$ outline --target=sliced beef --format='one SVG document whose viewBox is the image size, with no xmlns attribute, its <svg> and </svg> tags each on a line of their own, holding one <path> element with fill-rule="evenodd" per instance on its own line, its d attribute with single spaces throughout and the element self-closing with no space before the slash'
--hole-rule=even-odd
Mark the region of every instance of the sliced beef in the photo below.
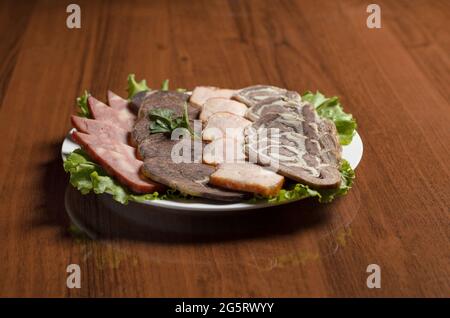
<svg viewBox="0 0 450 318">
<path fill-rule="evenodd" d="M 151 94 L 158 91 L 143 91 L 134 95 L 131 99 L 130 104 L 130 108 L 136 113 L 137 113 L 142 105 L 143 101 Z"/>
<path fill-rule="evenodd" d="M 207 121 L 212 114 L 219 112 L 226 112 L 234 114 L 243 117 L 246 113 L 248 107 L 244 104 L 233 100 L 218 97 L 216 98 L 211 98 L 206 101 L 203 106 L 199 118 L 203 121 Z"/>
<path fill-rule="evenodd" d="M 208 184 L 211 174 L 215 171 L 214 167 L 205 164 L 197 163 L 175 163 L 170 160 L 165 160 L 159 157 L 145 159 L 143 167 L 143 173 L 152 179 L 166 185 L 183 193 L 197 197 L 201 197 L 214 200 L 227 201 L 238 201 L 246 198 L 245 194 L 233 191 L 229 191 L 217 188 Z"/>
<path fill-rule="evenodd" d="M 245 128 L 252 124 L 251 122 L 244 118 L 237 115 L 226 112 L 218 112 L 210 116 L 204 129 L 202 135 L 203 140 L 210 141 L 220 138 L 225 138 L 227 137 L 232 138 L 237 137 L 242 135 Z"/>
<path fill-rule="evenodd" d="M 108 123 L 96 120 L 75 116 L 72 115 L 71 118 L 72 125 L 79 131 L 85 133 L 93 135 L 113 141 L 118 142 L 123 144 L 127 144 L 128 140 L 128 132 L 123 129 Z"/>
<path fill-rule="evenodd" d="M 279 173 L 289 178 L 316 188 L 334 188 L 339 186 L 341 178 L 338 168 L 341 160 L 341 147 L 338 140 L 336 129 L 333 122 L 319 117 L 312 106 L 308 104 L 299 104 L 299 112 L 268 113 L 253 123 L 252 128 L 247 131 L 246 152 L 251 161 L 257 160 L 258 164 L 269 165 L 277 168 Z"/>
<path fill-rule="evenodd" d="M 163 134 L 154 134 L 139 145 L 139 151 L 144 160 L 144 164 L 142 168 L 143 174 L 151 179 L 166 185 L 183 193 L 198 197 L 202 197 L 216 200 L 227 201 L 237 201 L 245 198 L 245 195 L 239 192 L 235 192 L 221 189 L 208 185 L 209 177 L 214 170 L 214 167 L 201 163 L 202 141 L 196 140 L 184 139 L 180 141 L 175 140 L 171 140 Z M 175 158 L 172 154 L 174 153 L 179 156 Z M 188 153 L 182 153 L 185 149 Z"/>
<path fill-rule="evenodd" d="M 157 108 L 165 108 L 173 110 L 176 116 L 182 116 L 184 111 L 184 104 L 189 100 L 189 95 L 185 93 L 173 91 L 158 91 L 153 93 L 146 96 L 142 103 L 138 114 L 139 118 L 146 117 L 151 110 Z M 197 118 L 200 110 L 192 106 L 188 102 L 188 114 L 191 119 Z"/>
<path fill-rule="evenodd" d="M 196 107 L 201 108 L 208 99 L 213 98 L 218 98 L 216 97 L 230 99 L 236 91 L 229 89 L 223 89 L 215 87 L 207 86 L 197 86 L 193 91 L 189 101 Z"/>
<path fill-rule="evenodd" d="M 129 116 L 128 112 L 122 112 L 112 108 L 94 98 L 95 97 L 89 96 L 88 101 L 89 109 L 94 119 L 104 122 L 106 122 L 112 125 L 119 127 L 128 131 L 131 131 L 134 125 L 135 119 Z"/>
<path fill-rule="evenodd" d="M 268 113 L 275 112 L 275 113 L 288 112 L 292 111 L 294 112 L 298 112 L 300 108 L 298 102 L 288 101 L 281 97 L 271 97 L 263 100 L 257 103 L 253 106 L 248 109 L 246 113 L 245 117 L 252 121 L 256 121 L 262 116 Z"/>
<path fill-rule="evenodd" d="M 274 172 L 254 164 L 246 162 L 247 163 L 227 163 L 219 165 L 218 169 L 210 176 L 210 183 L 214 185 L 230 189 L 244 191 L 259 194 L 265 196 L 273 196 L 278 194 L 282 187 L 284 182 L 284 178 Z"/>
<path fill-rule="evenodd" d="M 267 85 L 255 85 L 239 90 L 232 98 L 241 102 L 245 104 L 250 107 L 254 106 L 258 103 L 268 98 L 272 98 L 277 97 L 287 100 L 295 101 L 300 102 L 301 98 L 299 94 L 293 91 L 289 91 L 285 89 Z"/>
</svg>

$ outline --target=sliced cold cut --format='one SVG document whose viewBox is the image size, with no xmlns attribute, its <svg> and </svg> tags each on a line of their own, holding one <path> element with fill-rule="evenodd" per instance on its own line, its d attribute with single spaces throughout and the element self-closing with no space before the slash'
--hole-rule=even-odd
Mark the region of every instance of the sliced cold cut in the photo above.
<svg viewBox="0 0 450 318">
<path fill-rule="evenodd" d="M 231 89 L 223 89 L 215 87 L 207 86 L 197 86 L 193 91 L 189 101 L 196 107 L 201 108 L 206 101 L 211 98 L 215 98 L 219 97 L 221 98 L 230 99 L 236 91 Z"/>
<path fill-rule="evenodd" d="M 71 118 L 72 125 L 79 131 L 85 133 L 97 136 L 103 138 L 108 139 L 112 141 L 121 143 L 126 144 L 128 143 L 128 132 L 123 129 L 113 125 L 106 122 L 85 118 L 72 115 Z"/>
<path fill-rule="evenodd" d="M 124 154 L 128 156 L 132 160 L 136 159 L 136 148 L 132 147 L 128 145 L 111 140 L 101 135 L 100 136 L 92 135 L 87 134 L 76 131 L 72 132 L 72 139 L 78 144 L 83 147 L 90 145 L 100 146 L 109 150 L 119 152 Z"/>
<path fill-rule="evenodd" d="M 241 193 L 217 188 L 208 184 L 210 174 L 215 171 L 214 167 L 201 163 L 202 142 L 198 140 L 184 139 L 180 141 L 175 140 L 171 140 L 163 134 L 154 134 L 140 144 L 139 151 L 144 160 L 142 171 L 144 175 L 171 188 L 175 189 L 183 193 L 198 197 L 202 197 L 216 200 L 227 201 L 237 201 L 246 197 Z"/>
<path fill-rule="evenodd" d="M 253 123 L 252 127 L 246 131 L 246 153 L 250 161 L 265 165 L 269 165 L 282 175 L 315 188 L 335 188 L 339 186 L 341 178 L 339 168 L 341 157 L 341 147 L 338 140 L 336 128 L 333 122 L 318 116 L 311 104 L 300 104 L 298 112 L 268 113 Z"/>
<path fill-rule="evenodd" d="M 227 163 L 219 165 L 218 169 L 210 176 L 210 183 L 214 185 L 230 189 L 237 190 L 259 194 L 265 196 L 273 196 L 278 194 L 284 183 L 284 177 L 279 175 L 276 173 L 254 164 L 246 162 L 247 163 Z"/>
<path fill-rule="evenodd" d="M 288 112 L 292 111 L 294 112 L 298 112 L 300 108 L 298 102 L 287 101 L 281 97 L 271 97 L 263 100 L 257 103 L 253 106 L 248 109 L 245 115 L 246 118 L 252 121 L 256 121 L 262 116 L 268 113 L 275 112 L 275 113 Z"/>
<path fill-rule="evenodd" d="M 119 127 L 128 131 L 132 131 L 131 130 L 134 124 L 135 119 L 130 117 L 126 112 L 122 112 L 112 108 L 94 98 L 91 95 L 88 99 L 89 109 L 94 119 L 101 121 L 106 122 L 112 125 Z"/>
<path fill-rule="evenodd" d="M 204 146 L 203 151 L 203 162 L 207 164 L 213 165 L 217 165 L 223 163 L 230 163 L 243 162 L 245 161 L 244 142 L 244 138 L 221 138 L 213 141 Z"/>
<path fill-rule="evenodd" d="M 83 148 L 93 160 L 101 164 L 108 174 L 115 177 L 120 182 L 136 193 L 151 193 L 164 190 L 164 186 L 160 184 L 148 179 L 141 175 L 140 170 L 142 166 L 142 161 L 132 158 L 129 150 L 124 150 L 127 145 L 116 145 L 116 148 L 110 144 L 91 143 L 77 135 L 76 139 L 82 144 Z"/>
<path fill-rule="evenodd" d="M 176 116 L 182 116 L 184 111 L 184 106 L 187 102 L 188 110 L 188 114 L 190 119 L 196 119 L 200 110 L 192 106 L 188 103 L 189 95 L 185 93 L 173 91 L 158 91 L 153 93 L 146 96 L 142 102 L 139 110 L 138 117 L 141 118 L 146 117 L 151 110 L 157 108 L 164 108 L 173 110 Z"/>
<path fill-rule="evenodd" d="M 212 114 L 219 112 L 227 112 L 243 117 L 246 113 L 248 107 L 244 104 L 233 100 L 218 97 L 216 98 L 211 98 L 206 101 L 203 105 L 201 113 L 199 118 L 203 121 L 207 121 Z"/>
<path fill-rule="evenodd" d="M 296 92 L 273 86 L 265 85 L 255 85 L 253 86 L 247 87 L 238 91 L 234 94 L 232 98 L 241 102 L 251 107 L 264 100 L 265 99 L 270 98 L 277 97 L 297 102 L 301 102 L 301 96 Z"/>
<path fill-rule="evenodd" d="M 244 118 L 237 115 L 226 112 L 218 112 L 209 117 L 206 126 L 203 131 L 202 136 L 203 140 L 210 141 L 221 138 L 227 138 L 225 137 L 233 138 L 242 135 L 245 128 L 252 124 L 251 122 Z"/>
</svg>

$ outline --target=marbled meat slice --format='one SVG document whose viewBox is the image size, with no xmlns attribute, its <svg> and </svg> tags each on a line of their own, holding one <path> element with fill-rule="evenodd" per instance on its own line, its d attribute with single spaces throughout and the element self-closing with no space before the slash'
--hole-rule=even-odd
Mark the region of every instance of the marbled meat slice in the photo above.
<svg viewBox="0 0 450 318">
<path fill-rule="evenodd" d="M 95 97 L 89 96 L 88 101 L 89 109 L 94 119 L 101 121 L 106 122 L 112 125 L 119 127 L 128 131 L 130 131 L 134 125 L 135 119 L 129 117 L 128 113 L 119 111 L 110 107 L 94 98 Z"/>
<path fill-rule="evenodd" d="M 274 112 L 277 113 L 293 111 L 294 112 L 298 112 L 300 109 L 298 102 L 288 101 L 281 97 L 269 97 L 257 103 L 253 106 L 248 109 L 245 115 L 246 118 L 252 121 L 256 121 L 262 116 L 268 113 Z"/>
<path fill-rule="evenodd" d="M 287 177 L 315 188 L 335 188 L 339 186 L 341 179 L 339 168 L 341 157 L 341 148 L 334 123 L 326 119 L 320 118 L 310 104 L 301 104 L 300 112 L 268 113 L 257 120 L 247 132 L 246 141 L 246 153 L 251 162 L 257 162 L 264 165 L 270 165 L 276 168 L 278 173 Z"/>
<path fill-rule="evenodd" d="M 301 101 L 301 96 L 296 92 L 273 86 L 265 85 L 256 85 L 247 87 L 240 90 L 235 93 L 232 98 L 241 102 L 245 104 L 249 107 L 253 106 L 267 98 L 275 97 L 279 97 L 288 100 L 299 102 Z"/>
<path fill-rule="evenodd" d="M 80 117 L 72 115 L 71 118 L 72 125 L 79 131 L 85 133 L 108 139 L 112 141 L 117 142 L 124 144 L 128 144 L 128 131 L 108 123 L 96 120 Z"/>
<path fill-rule="evenodd" d="M 203 140 L 210 141 L 220 138 L 227 138 L 225 137 L 233 138 L 237 136 L 241 136 L 245 128 L 251 125 L 251 122 L 244 118 L 237 115 L 226 112 L 218 112 L 210 116 L 204 129 L 202 135 Z"/>
<path fill-rule="evenodd" d="M 247 106 L 245 104 L 232 100 L 219 97 L 211 98 L 206 101 L 203 105 L 200 115 L 199 119 L 203 121 L 207 121 L 212 114 L 219 112 L 228 112 L 242 117 L 246 114 L 247 110 Z"/>
<path fill-rule="evenodd" d="M 243 163 L 227 163 L 219 165 L 218 169 L 210 176 L 210 183 L 217 186 L 235 190 L 237 190 L 259 194 L 267 197 L 277 195 L 284 183 L 284 177 L 274 172 L 249 162 Z"/>
<path fill-rule="evenodd" d="M 228 89 L 223 89 L 215 87 L 207 86 L 197 86 L 193 91 L 189 101 L 196 107 L 201 108 L 206 101 L 211 98 L 221 98 L 230 99 L 234 93 L 235 94 L 236 90 Z"/>
</svg>

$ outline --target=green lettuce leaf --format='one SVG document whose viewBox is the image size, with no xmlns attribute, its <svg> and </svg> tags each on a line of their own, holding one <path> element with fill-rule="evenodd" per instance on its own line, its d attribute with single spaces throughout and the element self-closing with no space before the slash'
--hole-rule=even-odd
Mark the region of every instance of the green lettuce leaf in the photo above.
<svg viewBox="0 0 450 318">
<path fill-rule="evenodd" d="M 128 77 L 128 86 L 127 90 L 128 94 L 128 99 L 130 99 L 135 95 L 140 92 L 145 91 L 149 91 L 150 89 L 147 85 L 146 80 L 144 79 L 139 82 L 138 83 L 135 79 L 135 74 L 129 74 Z"/>
<path fill-rule="evenodd" d="M 168 91 L 169 89 L 169 79 L 165 79 L 167 80 L 164 80 L 161 86 L 161 90 L 164 91 Z"/>
<path fill-rule="evenodd" d="M 351 114 L 345 113 L 340 103 L 339 98 L 335 96 L 330 98 L 326 97 L 318 91 L 315 93 L 308 91 L 302 95 L 302 100 L 308 101 L 310 103 L 315 107 L 317 112 L 320 116 L 331 120 L 335 123 L 339 136 L 340 143 L 343 145 L 347 145 L 350 144 L 355 133 L 357 125 L 355 120 Z"/>
<path fill-rule="evenodd" d="M 88 98 L 90 95 L 90 93 L 86 90 L 85 90 L 83 95 L 79 97 L 76 98 L 76 103 L 79 109 L 78 111 L 78 115 L 82 117 L 90 118 L 92 117 L 89 110 L 88 105 Z"/>
<path fill-rule="evenodd" d="M 92 191 L 97 194 L 106 193 L 111 194 L 115 200 L 123 204 L 126 204 L 130 201 L 142 202 L 146 200 L 151 200 L 158 199 L 159 195 L 157 192 L 150 194 L 144 194 L 140 195 L 131 193 L 117 181 L 106 173 L 101 166 L 91 160 L 83 150 L 78 149 L 69 154 L 69 155 L 64 162 L 64 170 L 70 174 L 70 183 L 83 194 L 87 194 Z"/>
</svg>

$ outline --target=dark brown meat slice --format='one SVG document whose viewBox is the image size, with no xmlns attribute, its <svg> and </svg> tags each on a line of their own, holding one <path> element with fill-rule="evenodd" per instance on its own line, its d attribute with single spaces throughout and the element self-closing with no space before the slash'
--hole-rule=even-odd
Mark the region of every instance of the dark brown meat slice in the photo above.
<svg viewBox="0 0 450 318">
<path fill-rule="evenodd" d="M 108 123 L 96 120 L 75 116 L 72 115 L 71 118 L 72 125 L 79 131 L 85 133 L 109 139 L 113 141 L 125 144 L 129 143 L 128 142 L 128 132 L 123 129 Z"/>
<path fill-rule="evenodd" d="M 173 91 L 158 91 L 153 93 L 146 96 L 142 102 L 138 114 L 139 118 L 145 117 L 152 109 L 159 108 L 165 108 L 173 110 L 176 116 L 182 116 L 184 111 L 184 104 L 189 100 L 189 95 L 185 93 Z M 201 109 L 191 106 L 188 102 L 188 114 L 191 119 L 196 119 Z"/>
<path fill-rule="evenodd" d="M 163 134 L 154 134 L 139 145 L 139 152 L 144 160 L 144 164 L 142 168 L 143 174 L 151 179 L 166 185 L 183 193 L 198 197 L 202 197 L 216 200 L 229 201 L 236 201 L 245 198 L 245 194 L 217 188 L 208 184 L 210 175 L 215 171 L 214 167 L 202 163 L 201 159 L 203 148 L 203 143 L 199 140 L 184 139 L 180 141 L 176 140 L 171 140 Z M 187 151 L 186 155 L 183 151 Z"/>
<path fill-rule="evenodd" d="M 265 85 L 255 85 L 253 86 L 247 87 L 238 91 L 232 98 L 241 102 L 245 104 L 249 107 L 255 106 L 258 103 L 268 98 L 277 97 L 296 102 L 300 102 L 302 97 L 296 92 L 273 86 Z"/>
<path fill-rule="evenodd" d="M 208 198 L 208 199 L 224 201 L 237 201 L 245 199 L 246 195 L 239 192 L 229 191 L 216 188 L 208 184 L 210 176 L 215 170 L 215 168 L 206 164 L 192 163 L 175 163 L 160 157 L 152 157 L 154 158 L 145 159 L 143 167 L 143 173 L 152 179 L 166 185 L 171 188 L 178 190 L 183 193 L 198 197 Z"/>
<path fill-rule="evenodd" d="M 268 113 L 252 124 L 253 131 L 247 130 L 248 135 L 246 139 L 246 151 L 251 161 L 255 160 L 261 164 L 269 164 L 277 169 L 278 173 L 287 177 L 315 188 L 335 188 L 339 186 L 341 178 L 339 168 L 341 157 L 341 147 L 338 141 L 336 129 L 333 122 L 319 117 L 312 106 L 308 104 L 299 104 L 299 112 Z M 271 133 L 269 129 L 279 129 Z"/>
<path fill-rule="evenodd" d="M 142 104 L 146 97 L 147 97 L 151 94 L 158 91 L 143 91 L 134 95 L 131 99 L 130 103 L 130 107 L 133 111 L 137 113 L 142 105 Z"/>
</svg>

